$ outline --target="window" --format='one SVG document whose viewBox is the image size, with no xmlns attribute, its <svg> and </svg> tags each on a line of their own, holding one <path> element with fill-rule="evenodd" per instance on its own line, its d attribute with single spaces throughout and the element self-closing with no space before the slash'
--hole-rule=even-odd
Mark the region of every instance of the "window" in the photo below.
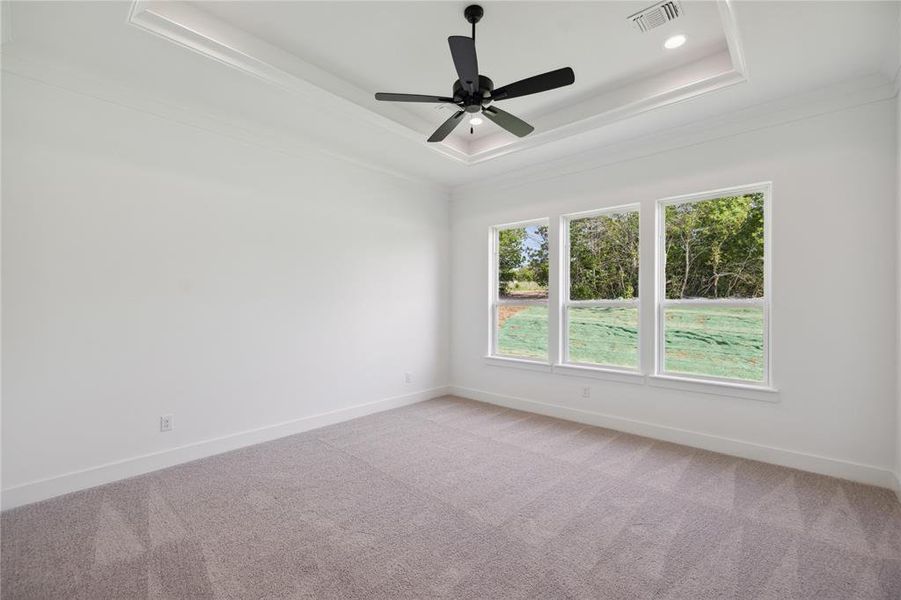
<svg viewBox="0 0 901 600">
<path fill-rule="evenodd" d="M 568 216 L 564 217 L 564 244 L 563 337 L 564 363 L 639 370 L 639 207 L 633 206 Z"/>
<path fill-rule="evenodd" d="M 497 227 L 492 230 L 494 257 L 492 307 L 492 355 L 517 359 L 548 361 L 548 298 L 549 264 L 548 223 L 547 220 Z"/>
<path fill-rule="evenodd" d="M 491 228 L 490 345 L 488 364 L 631 383 L 707 391 L 762 400 L 774 398 L 771 363 L 770 184 L 763 183 L 670 198 L 563 215 Z"/>
<path fill-rule="evenodd" d="M 767 217 L 768 189 L 759 187 L 733 190 L 727 193 L 661 201 L 659 211 L 658 332 L 658 371 L 663 374 L 764 384 L 769 384 L 768 333 L 769 305 L 767 254 Z"/>
</svg>

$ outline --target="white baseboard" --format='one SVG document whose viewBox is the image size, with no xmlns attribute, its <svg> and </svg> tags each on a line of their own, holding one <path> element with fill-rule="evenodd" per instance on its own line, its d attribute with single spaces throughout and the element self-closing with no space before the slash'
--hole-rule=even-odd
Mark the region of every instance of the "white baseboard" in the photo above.
<svg viewBox="0 0 901 600">
<path fill-rule="evenodd" d="M 894 487 L 895 493 L 900 503 L 901 501 L 901 474 L 897 473 L 893 474 L 894 483 Z"/>
<path fill-rule="evenodd" d="M 425 390 L 288 421 L 267 426 L 126 459 L 45 479 L 28 482 L 2 490 L 0 504 L 4 510 L 119 480 L 206 457 L 371 414 L 420 402 L 448 394 L 449 387 L 437 387 Z"/>
<path fill-rule="evenodd" d="M 896 475 L 889 469 L 768 446 L 605 414 L 457 386 L 450 386 L 450 394 L 461 397 L 505 407 L 616 430 L 720 453 L 850 480 L 895 490 L 901 499 L 901 490 Z"/>
</svg>

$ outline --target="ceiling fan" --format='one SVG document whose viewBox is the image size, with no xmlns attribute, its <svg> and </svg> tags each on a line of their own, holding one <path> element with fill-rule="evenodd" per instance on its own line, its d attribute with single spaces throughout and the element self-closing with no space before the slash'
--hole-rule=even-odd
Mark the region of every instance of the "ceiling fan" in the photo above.
<svg viewBox="0 0 901 600">
<path fill-rule="evenodd" d="M 519 137 L 524 137 L 533 131 L 534 127 L 517 117 L 494 106 L 489 106 L 492 102 L 510 99 L 546 91 L 573 84 L 574 73 L 570 66 L 530 77 L 495 89 L 492 80 L 479 73 L 475 43 L 475 27 L 485 12 L 480 5 L 469 5 L 464 12 L 464 17 L 472 26 L 472 37 L 452 36 L 448 38 L 451 54 L 459 79 L 453 84 L 452 95 L 448 97 L 415 94 L 375 93 L 376 100 L 400 102 L 446 103 L 455 105 L 460 109 L 448 119 L 428 138 L 428 142 L 439 142 L 445 139 L 461 121 L 465 113 L 481 113 L 499 126 Z"/>
</svg>

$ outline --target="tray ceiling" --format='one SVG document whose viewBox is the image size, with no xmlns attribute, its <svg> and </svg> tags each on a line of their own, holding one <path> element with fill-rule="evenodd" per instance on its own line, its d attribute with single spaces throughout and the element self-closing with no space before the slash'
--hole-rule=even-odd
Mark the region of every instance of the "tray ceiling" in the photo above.
<svg viewBox="0 0 901 600">
<path fill-rule="evenodd" d="M 290 90 L 309 92 L 310 85 L 339 100 L 345 110 L 364 111 L 390 131 L 422 140 L 423 144 L 464 165 L 477 163 L 520 149 L 566 137 L 676 101 L 700 95 L 744 80 L 740 49 L 728 2 L 685 2 L 684 16 L 644 34 L 630 24 L 627 17 L 651 2 L 562 2 L 553 4 L 522 2 L 484 3 L 486 14 L 476 29 L 480 70 L 500 85 L 563 66 L 573 66 L 577 83 L 569 87 L 501 103 L 502 108 L 533 123 L 537 131 L 522 140 L 486 121 L 471 134 L 468 126 L 461 126 L 442 144 L 426 144 L 425 139 L 452 111 L 448 106 L 381 103 L 372 98 L 375 91 L 448 95 L 455 76 L 446 40 L 449 35 L 466 35 L 470 30 L 462 15 L 464 4 L 437 2 L 227 2 L 213 3 L 138 1 L 129 22 Z M 664 50 L 663 41 L 675 33 L 686 34 L 689 42 L 677 50 Z"/>
</svg>

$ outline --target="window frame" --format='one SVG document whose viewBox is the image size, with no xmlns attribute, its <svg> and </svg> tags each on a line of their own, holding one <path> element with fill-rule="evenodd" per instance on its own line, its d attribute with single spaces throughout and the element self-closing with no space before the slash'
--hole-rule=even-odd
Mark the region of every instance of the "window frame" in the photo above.
<svg viewBox="0 0 901 600">
<path fill-rule="evenodd" d="M 550 232 L 550 218 L 538 218 L 491 226 L 489 230 L 490 247 L 489 290 L 489 330 L 488 353 L 487 358 L 513 362 L 528 365 L 544 365 L 548 366 L 552 364 L 551 348 L 552 340 L 552 331 L 550 324 L 552 316 L 550 300 L 553 272 L 553 263 L 549 255 L 548 260 L 548 266 L 550 274 L 548 286 L 548 298 L 542 300 L 536 299 L 507 300 L 499 297 L 499 232 L 505 230 L 523 228 L 531 226 L 547 226 Z M 498 352 L 497 344 L 498 340 L 498 308 L 503 305 L 525 306 L 534 305 L 546 305 L 548 314 L 548 338 L 547 343 L 548 353 L 545 359 L 524 357 L 502 354 Z"/>
<path fill-rule="evenodd" d="M 485 366 L 528 370 L 583 379 L 596 379 L 774 403 L 781 402 L 774 373 L 773 280 L 773 231 L 772 222 L 773 182 L 764 181 L 755 183 L 669 197 L 643 197 L 631 203 L 565 214 L 549 209 L 547 216 L 502 224 L 487 224 L 488 242 L 487 314 L 483 323 L 487 325 Z M 665 300 L 665 205 L 758 192 L 764 194 L 764 295 L 762 299 L 713 300 L 714 303 L 764 305 L 764 382 L 665 371 L 663 358 L 665 335 L 664 306 L 679 302 Z M 569 226 L 564 220 L 635 209 L 639 211 L 639 329 L 638 366 L 635 370 L 587 363 L 566 363 L 563 359 L 568 350 L 568 316 L 563 312 L 569 296 Z M 501 301 L 498 292 L 498 231 L 532 225 L 548 226 L 549 264 L 548 298 L 543 300 Z M 504 304 L 546 304 L 548 311 L 547 360 L 496 354 L 497 326 L 497 306 Z M 691 299 L 681 302 L 706 304 L 712 301 Z M 607 305 L 624 301 L 615 301 L 595 301 Z"/>
<path fill-rule="evenodd" d="M 773 390 L 772 345 L 772 271 L 771 267 L 772 245 L 771 207 L 772 199 L 772 182 L 757 183 L 659 199 L 656 204 L 655 243 L 655 312 L 654 335 L 655 340 L 654 363 L 654 376 L 659 378 L 710 383 L 766 390 Z M 754 193 L 763 193 L 764 252 L 763 257 L 764 291 L 763 297 L 750 299 L 666 299 L 666 233 L 665 210 L 667 206 L 706 201 L 728 196 L 739 196 Z M 758 381 L 670 371 L 665 368 L 666 334 L 665 309 L 672 306 L 693 306 L 758 307 L 763 310 L 763 380 Z"/>
<path fill-rule="evenodd" d="M 641 248 L 641 203 L 631 203 L 561 215 L 561 266 L 562 272 L 560 299 L 560 320 L 561 354 L 560 365 L 603 371 L 621 372 L 631 374 L 642 374 L 642 329 Z M 639 218 L 639 298 L 628 300 L 570 300 L 571 280 L 571 264 L 570 223 L 575 220 L 623 213 L 636 212 Z M 613 308 L 624 307 L 633 307 L 637 310 L 638 320 L 637 349 L 637 362 L 635 367 L 598 363 L 577 362 L 570 359 L 569 329 L 569 312 L 571 308 L 589 308 L 591 307 Z"/>
</svg>

